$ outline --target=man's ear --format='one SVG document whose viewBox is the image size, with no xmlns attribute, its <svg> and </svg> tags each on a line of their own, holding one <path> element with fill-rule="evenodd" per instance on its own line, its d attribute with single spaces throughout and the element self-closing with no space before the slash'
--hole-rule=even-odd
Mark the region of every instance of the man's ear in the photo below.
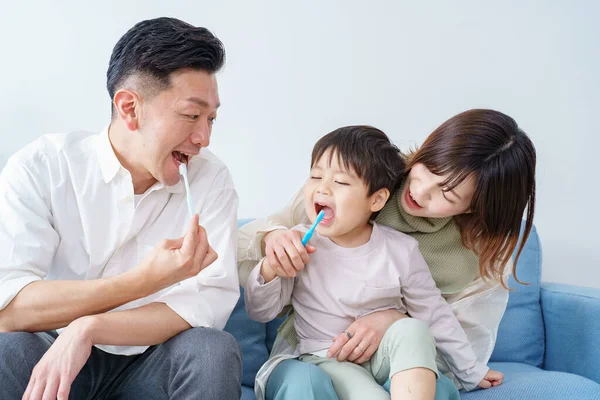
<svg viewBox="0 0 600 400">
<path fill-rule="evenodd" d="M 136 131 L 139 127 L 139 114 L 141 102 L 139 94 L 133 90 L 122 88 L 117 91 L 114 96 L 113 103 L 118 116 L 123 122 L 129 131 Z"/>
<path fill-rule="evenodd" d="M 390 191 L 386 188 L 382 188 L 377 191 L 370 196 L 371 202 L 371 212 L 377 212 L 381 210 L 385 205 L 390 196 Z"/>
</svg>

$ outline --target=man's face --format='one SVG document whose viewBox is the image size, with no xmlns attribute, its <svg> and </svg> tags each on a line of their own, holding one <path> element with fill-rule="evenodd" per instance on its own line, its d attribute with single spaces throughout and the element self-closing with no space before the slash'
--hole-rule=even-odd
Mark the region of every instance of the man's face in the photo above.
<svg viewBox="0 0 600 400">
<path fill-rule="evenodd" d="M 156 180 L 166 185 L 171 186 L 177 184 L 181 178 L 179 174 L 179 166 L 182 162 L 187 163 L 191 157 L 198 154 L 201 148 L 209 146 L 212 126 L 216 118 L 219 105 L 218 87 L 215 75 L 203 71 L 189 70 L 182 70 L 171 74 L 171 86 L 142 103 L 138 129 L 141 140 L 137 141 L 135 154 L 130 156 L 138 157 L 135 163 L 141 166 Z"/>
</svg>

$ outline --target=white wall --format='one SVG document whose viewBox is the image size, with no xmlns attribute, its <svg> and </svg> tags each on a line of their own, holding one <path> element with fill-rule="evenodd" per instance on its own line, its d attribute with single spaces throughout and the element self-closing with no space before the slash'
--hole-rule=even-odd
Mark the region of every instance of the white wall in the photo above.
<svg viewBox="0 0 600 400">
<path fill-rule="evenodd" d="M 600 109 L 600 51 L 600 3 L 593 1 L 556 1 L 438 2 L 435 7 L 416 2 L 350 1 L 286 2 L 166 2 L 157 0 L 141 2 L 106 1 L 90 7 L 82 1 L 56 1 L 50 2 L 13 1 L 2 9 L 0 80 L 1 151 L 5 157 L 43 133 L 83 129 L 100 130 L 109 120 L 109 99 L 104 87 L 106 69 L 111 50 L 120 36 L 138 20 L 166 15 L 209 27 L 224 41 L 228 54 L 227 66 L 219 78 L 223 105 L 213 136 L 213 150 L 229 164 L 241 198 L 240 216 L 261 216 L 284 204 L 305 179 L 311 147 L 320 136 L 342 125 L 366 123 L 382 128 L 403 148 L 420 143 L 437 125 L 458 112 L 475 107 L 496 108 L 514 117 L 533 140 L 538 150 L 538 196 L 536 220 L 544 247 L 544 280 L 600 287 L 599 182 L 596 162 L 600 145 L 597 116 Z"/>
</svg>

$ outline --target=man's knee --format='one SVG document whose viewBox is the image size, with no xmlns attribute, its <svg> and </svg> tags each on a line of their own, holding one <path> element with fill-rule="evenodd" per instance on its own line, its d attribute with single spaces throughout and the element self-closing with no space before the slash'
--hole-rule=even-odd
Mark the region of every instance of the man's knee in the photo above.
<svg viewBox="0 0 600 400">
<path fill-rule="evenodd" d="M 32 370 L 52 344 L 52 340 L 49 335 L 42 333 L 38 334 L 23 332 L 12 332 L 8 333 L 0 333 L 0 380 L 3 390 L 3 394 L 2 398 L 20 398 L 24 392 L 31 375 Z"/>
<path fill-rule="evenodd" d="M 233 336 L 226 332 L 208 328 L 192 328 L 181 333 L 164 344 L 168 347 L 170 355 L 176 359 L 181 360 L 187 360 L 190 368 L 201 370 L 210 370 L 215 372 L 215 376 L 229 375 L 229 379 L 234 376 L 241 384 L 242 364 L 242 358 L 239 345 Z M 217 371 L 221 371 L 220 375 Z"/>
<path fill-rule="evenodd" d="M 46 339 L 41 336 L 46 334 L 40 334 L 25 332 L 9 332 L 7 333 L 0 333 L 0 364 L 9 363 L 22 364 L 24 360 L 28 364 L 33 363 L 37 363 L 53 343 L 50 339 Z"/>
</svg>

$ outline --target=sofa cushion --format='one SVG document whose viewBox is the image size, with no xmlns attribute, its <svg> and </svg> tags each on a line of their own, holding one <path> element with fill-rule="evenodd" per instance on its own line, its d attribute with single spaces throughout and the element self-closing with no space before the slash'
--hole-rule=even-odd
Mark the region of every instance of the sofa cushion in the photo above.
<svg viewBox="0 0 600 400">
<path fill-rule="evenodd" d="M 253 387 L 242 385 L 242 394 L 240 400 L 256 400 L 255 392 L 254 391 Z"/>
<path fill-rule="evenodd" d="M 499 327 L 496 345 L 490 361 L 520 362 L 541 368 L 544 357 L 544 327 L 540 302 L 541 258 L 541 250 L 539 238 L 534 226 L 517 264 L 517 277 L 522 283 L 527 281 L 528 285 L 518 284 L 511 275 L 509 287 L 515 291 L 510 293 L 507 309 Z"/>
<path fill-rule="evenodd" d="M 600 383 L 600 288 L 588 288 L 562 284 L 544 283 L 541 290 L 541 298 L 546 336 L 546 347 L 544 368 L 554 370 L 574 373 L 591 379 Z"/>
<path fill-rule="evenodd" d="M 490 363 L 490 368 L 503 372 L 505 376 L 503 384 L 494 388 L 483 390 L 478 390 L 467 393 L 461 391 L 461 400 L 566 400 L 600 400 L 600 384 L 578 375 L 563 372 L 545 371 L 527 364 L 504 362 L 497 363 Z"/>
<path fill-rule="evenodd" d="M 268 357 L 267 349 L 265 344 L 266 338 L 266 325 L 252 320 L 248 316 L 245 309 L 244 296 L 243 288 L 240 287 L 240 297 L 224 329 L 226 331 L 232 334 L 239 344 L 241 349 L 243 360 L 243 369 L 242 384 L 253 387 L 256 375 L 261 366 L 267 361 Z"/>
</svg>

